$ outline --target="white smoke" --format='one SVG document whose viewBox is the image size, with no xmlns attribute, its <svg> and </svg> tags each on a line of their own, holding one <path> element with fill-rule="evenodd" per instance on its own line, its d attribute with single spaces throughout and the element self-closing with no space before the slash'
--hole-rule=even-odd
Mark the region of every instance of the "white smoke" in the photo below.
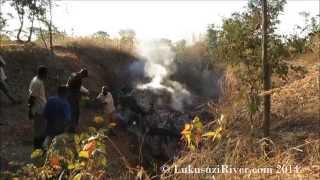
<svg viewBox="0 0 320 180">
<path fill-rule="evenodd" d="M 145 68 L 145 72 L 148 77 L 152 78 L 151 82 L 150 82 L 146 84 L 138 85 L 138 88 L 141 89 L 150 89 L 148 88 L 155 89 L 166 89 L 170 92 L 172 93 L 173 91 L 172 89 L 167 87 L 162 84 L 164 79 L 168 76 L 168 71 L 161 65 L 148 62 L 147 61 Z"/>
<path fill-rule="evenodd" d="M 144 67 L 144 71 L 145 75 L 152 79 L 150 82 L 145 84 L 140 84 L 136 87 L 139 89 L 162 89 L 170 92 L 172 100 L 171 105 L 173 109 L 177 110 L 182 111 L 185 103 L 190 103 L 191 99 L 190 97 L 191 95 L 189 91 L 183 87 L 180 83 L 175 81 L 169 80 L 169 76 L 173 74 L 175 70 L 173 60 L 174 62 L 174 52 L 172 52 L 171 47 L 166 42 L 159 40 L 160 41 L 145 42 L 140 44 L 138 48 L 138 53 L 142 58 L 146 60 L 145 66 Z"/>
</svg>

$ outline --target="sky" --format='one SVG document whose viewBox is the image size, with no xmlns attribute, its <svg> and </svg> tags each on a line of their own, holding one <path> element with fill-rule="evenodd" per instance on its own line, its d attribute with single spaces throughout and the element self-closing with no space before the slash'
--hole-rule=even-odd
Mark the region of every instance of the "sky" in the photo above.
<svg viewBox="0 0 320 180">
<path fill-rule="evenodd" d="M 208 25 L 213 23 L 220 26 L 223 18 L 228 18 L 234 12 L 242 12 L 247 3 L 245 0 L 206 0 L 202 1 L 190 0 L 175 0 L 171 1 L 165 0 L 160 1 L 154 0 L 149 1 L 143 0 L 131 0 L 127 1 L 123 0 L 118 1 L 106 0 L 98 0 L 94 1 L 90 0 L 65 0 L 63 1 L 57 1 L 57 7 L 54 8 L 53 15 L 53 23 L 57 26 L 59 30 L 65 31 L 70 35 L 78 35 L 83 36 L 92 34 L 100 30 L 106 31 L 112 36 L 117 36 L 120 29 L 133 29 L 136 33 L 138 39 L 147 40 L 163 38 L 167 38 L 175 41 L 176 40 L 184 39 L 191 40 L 193 36 L 197 36 L 200 34 L 204 34 Z M 279 32 L 283 34 L 293 34 L 295 25 L 304 25 L 304 20 L 298 13 L 303 11 L 310 12 L 311 16 L 319 14 L 319 0 L 287 0 L 284 13 L 279 17 L 281 23 L 279 27 Z M 9 21 L 10 25 L 7 29 L 16 29 L 18 24 L 17 18 Z M 13 12 L 9 6 L 4 6 L 0 9 L 4 12 Z"/>
</svg>

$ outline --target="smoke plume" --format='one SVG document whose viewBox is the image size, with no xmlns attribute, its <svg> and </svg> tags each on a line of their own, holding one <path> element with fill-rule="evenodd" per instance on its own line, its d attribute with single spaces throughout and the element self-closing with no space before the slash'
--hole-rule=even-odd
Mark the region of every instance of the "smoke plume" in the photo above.
<svg viewBox="0 0 320 180">
<path fill-rule="evenodd" d="M 191 94 L 183 85 L 176 81 L 170 80 L 169 76 L 173 74 L 175 71 L 174 57 L 175 55 L 168 43 L 158 40 L 160 41 L 145 42 L 139 45 L 138 49 L 138 53 L 145 62 L 143 67 L 144 75 L 151 79 L 151 81 L 146 83 L 141 84 L 141 83 L 137 85 L 137 88 L 141 90 L 145 89 L 152 90 L 164 90 L 170 93 L 171 97 L 171 107 L 176 110 L 182 111 L 184 107 L 184 104 L 188 103 L 189 104 L 191 100 Z M 139 69 L 135 63 L 134 67 L 130 67 L 132 71 L 137 69 L 141 70 L 141 65 Z"/>
</svg>

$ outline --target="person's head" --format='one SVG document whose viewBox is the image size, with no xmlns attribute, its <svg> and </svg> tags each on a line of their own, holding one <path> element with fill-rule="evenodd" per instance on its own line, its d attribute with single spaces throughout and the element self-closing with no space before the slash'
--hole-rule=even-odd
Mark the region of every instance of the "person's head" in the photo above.
<svg viewBox="0 0 320 180">
<path fill-rule="evenodd" d="M 88 72 L 86 68 L 84 68 L 80 70 L 79 73 L 82 78 L 87 78 L 88 76 Z"/>
<path fill-rule="evenodd" d="M 105 96 L 109 91 L 109 87 L 106 85 L 102 87 L 102 92 Z"/>
<path fill-rule="evenodd" d="M 66 97 L 68 94 L 68 90 L 67 86 L 63 85 L 62 85 L 58 87 L 57 93 L 59 97 Z"/>
<path fill-rule="evenodd" d="M 41 65 L 41 66 L 38 67 L 38 69 L 37 76 L 41 79 L 45 79 L 47 76 L 47 70 L 48 72 L 47 67 Z"/>
</svg>

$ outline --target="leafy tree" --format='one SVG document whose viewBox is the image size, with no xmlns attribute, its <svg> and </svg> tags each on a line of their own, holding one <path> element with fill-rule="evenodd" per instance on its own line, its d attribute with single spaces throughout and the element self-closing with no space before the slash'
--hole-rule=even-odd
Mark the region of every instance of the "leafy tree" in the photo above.
<svg viewBox="0 0 320 180">
<path fill-rule="evenodd" d="M 208 26 L 206 30 L 206 35 L 205 40 L 207 44 L 207 49 L 208 55 L 210 59 L 211 62 L 215 62 L 218 61 L 218 57 L 216 53 L 217 53 L 218 48 L 219 44 L 219 36 L 220 32 L 217 27 L 213 24 L 212 24 Z"/>
<path fill-rule="evenodd" d="M 5 27 L 6 23 L 6 19 L 5 19 L 1 10 L 2 2 L 3 4 L 2 0 L 0 0 L 0 30 L 1 32 L 4 27 Z"/>
<path fill-rule="evenodd" d="M 17 13 L 20 25 L 19 26 L 16 37 L 19 42 L 23 42 L 23 40 L 21 38 L 21 33 L 23 32 L 26 16 L 29 21 L 30 21 L 31 25 L 31 26 L 29 29 L 29 33 L 28 38 L 26 42 L 30 42 L 31 41 L 34 29 L 34 21 L 36 16 L 40 16 L 44 14 L 45 10 L 45 9 L 42 5 L 44 1 L 45 0 L 12 0 L 11 2 L 11 6 L 14 8 Z"/>
<path fill-rule="evenodd" d="M 214 48 L 218 46 L 218 32 L 215 28 L 214 24 L 210 25 L 209 26 L 207 29 L 207 38 L 206 38 L 208 46 L 208 53 L 210 58 L 214 61 L 216 58 L 214 50 Z"/>
<path fill-rule="evenodd" d="M 34 32 L 36 35 L 35 41 L 38 41 L 43 43 L 46 48 L 47 49 L 51 51 L 50 49 L 50 45 L 48 41 L 50 40 L 50 32 L 46 29 L 40 28 L 42 27 L 34 27 Z M 61 32 L 56 28 L 58 27 L 52 26 L 52 30 L 53 29 L 51 33 L 52 33 L 52 39 L 58 40 L 58 39 L 62 40 L 67 36 L 66 32 Z"/>
<path fill-rule="evenodd" d="M 2 6 L 6 1 L 7 0 L 0 0 L 0 44 L 7 41 L 8 42 L 10 41 L 10 37 L 9 36 L 11 33 L 11 31 L 6 30 L 5 27 L 7 26 L 7 22 L 11 19 L 13 18 L 13 17 L 12 13 L 8 13 L 4 14 L 1 10 Z"/>
<path fill-rule="evenodd" d="M 311 44 L 312 38 L 311 40 L 313 34 L 319 32 L 320 30 L 320 24 L 316 21 L 315 17 L 311 17 L 310 19 L 310 13 L 306 12 L 300 12 L 299 14 L 304 20 L 304 25 L 302 26 L 296 25 L 296 32 L 288 38 L 287 45 L 287 46 L 291 53 L 298 53 L 300 54 L 304 52 L 308 47 L 309 49 Z"/>
<path fill-rule="evenodd" d="M 299 13 L 300 17 L 301 15 L 304 20 L 304 27 L 302 27 L 298 25 L 297 26 L 298 30 L 299 28 L 301 33 L 302 33 L 308 30 L 309 29 L 310 29 L 309 19 L 310 15 L 310 13 L 308 12 L 303 11 Z"/>
<path fill-rule="evenodd" d="M 186 49 L 187 48 L 186 45 L 186 40 L 182 39 L 184 40 L 181 40 L 175 43 L 175 44 L 172 48 L 175 53 L 175 62 L 179 64 L 183 62 L 181 61 L 185 59 Z"/>
<path fill-rule="evenodd" d="M 41 0 L 39 6 L 46 10 L 42 12 L 44 13 L 38 14 L 37 19 L 44 24 L 47 29 L 47 33 L 49 41 L 49 45 L 48 49 L 49 48 L 52 56 L 53 52 L 53 33 L 58 30 L 57 29 L 53 24 L 52 21 L 53 16 L 52 13 L 54 5 L 54 0 Z M 45 38 L 44 33 L 42 28 L 39 29 L 43 40 L 45 41 Z"/>
<path fill-rule="evenodd" d="M 229 64 L 233 66 L 237 69 L 237 74 L 241 81 L 245 86 L 242 87 L 241 91 L 247 100 L 247 104 L 250 116 L 251 123 L 253 123 L 254 116 L 259 110 L 262 101 L 258 95 L 262 89 L 263 77 L 261 56 L 262 40 L 261 24 L 262 10 L 261 1 L 255 0 L 250 0 L 246 11 L 242 13 L 234 13 L 231 18 L 224 19 L 221 30 L 219 30 L 213 26 L 209 27 L 207 32 L 208 50 L 211 56 L 214 55 L 215 60 Z M 280 37 L 274 33 L 279 20 L 277 18 L 280 12 L 282 11 L 286 0 L 270 0 L 268 3 L 268 10 L 266 16 L 268 26 L 265 32 L 268 34 L 268 41 L 267 45 L 269 53 L 268 54 L 268 58 L 270 61 L 270 74 L 275 73 L 281 77 L 285 77 L 288 71 L 288 67 L 282 60 L 282 58 L 286 52 Z"/>
<path fill-rule="evenodd" d="M 32 0 L 28 5 L 29 13 L 28 18 L 31 23 L 31 27 L 29 29 L 29 33 L 28 37 L 27 42 L 29 42 L 31 41 L 34 30 L 34 21 L 37 16 L 39 17 L 40 16 L 44 14 L 45 12 L 45 8 L 42 6 L 41 5 L 40 0 Z"/>
<path fill-rule="evenodd" d="M 6 25 L 6 19 L 5 19 L 3 14 L 1 10 L 1 7 L 3 2 L 4 1 L 0 0 L 0 44 L 2 42 L 3 36 L 2 30 L 3 32 L 3 30 Z"/>
<path fill-rule="evenodd" d="M 316 17 L 312 17 L 311 20 L 311 26 L 310 24 L 311 28 L 311 33 L 319 33 L 320 31 L 320 25 L 319 21 L 316 20 Z M 318 16 L 320 16 L 319 14 Z"/>
<path fill-rule="evenodd" d="M 123 48 L 128 50 L 131 51 L 133 50 L 136 42 L 136 34 L 134 30 L 130 29 L 124 29 L 126 30 L 121 30 L 119 31 L 120 39 L 120 48 L 123 49 Z"/>
<path fill-rule="evenodd" d="M 101 39 L 105 40 L 110 38 L 110 36 L 107 32 L 103 31 L 99 31 L 93 34 L 93 36 L 94 38 Z"/>
<path fill-rule="evenodd" d="M 26 9 L 28 5 L 31 2 L 28 0 L 13 0 L 11 3 L 12 7 L 14 7 L 14 8 L 17 13 L 20 25 L 19 26 L 18 31 L 16 37 L 19 42 L 24 42 L 22 41 L 20 36 L 23 29 L 24 24 L 25 20 Z"/>
</svg>

